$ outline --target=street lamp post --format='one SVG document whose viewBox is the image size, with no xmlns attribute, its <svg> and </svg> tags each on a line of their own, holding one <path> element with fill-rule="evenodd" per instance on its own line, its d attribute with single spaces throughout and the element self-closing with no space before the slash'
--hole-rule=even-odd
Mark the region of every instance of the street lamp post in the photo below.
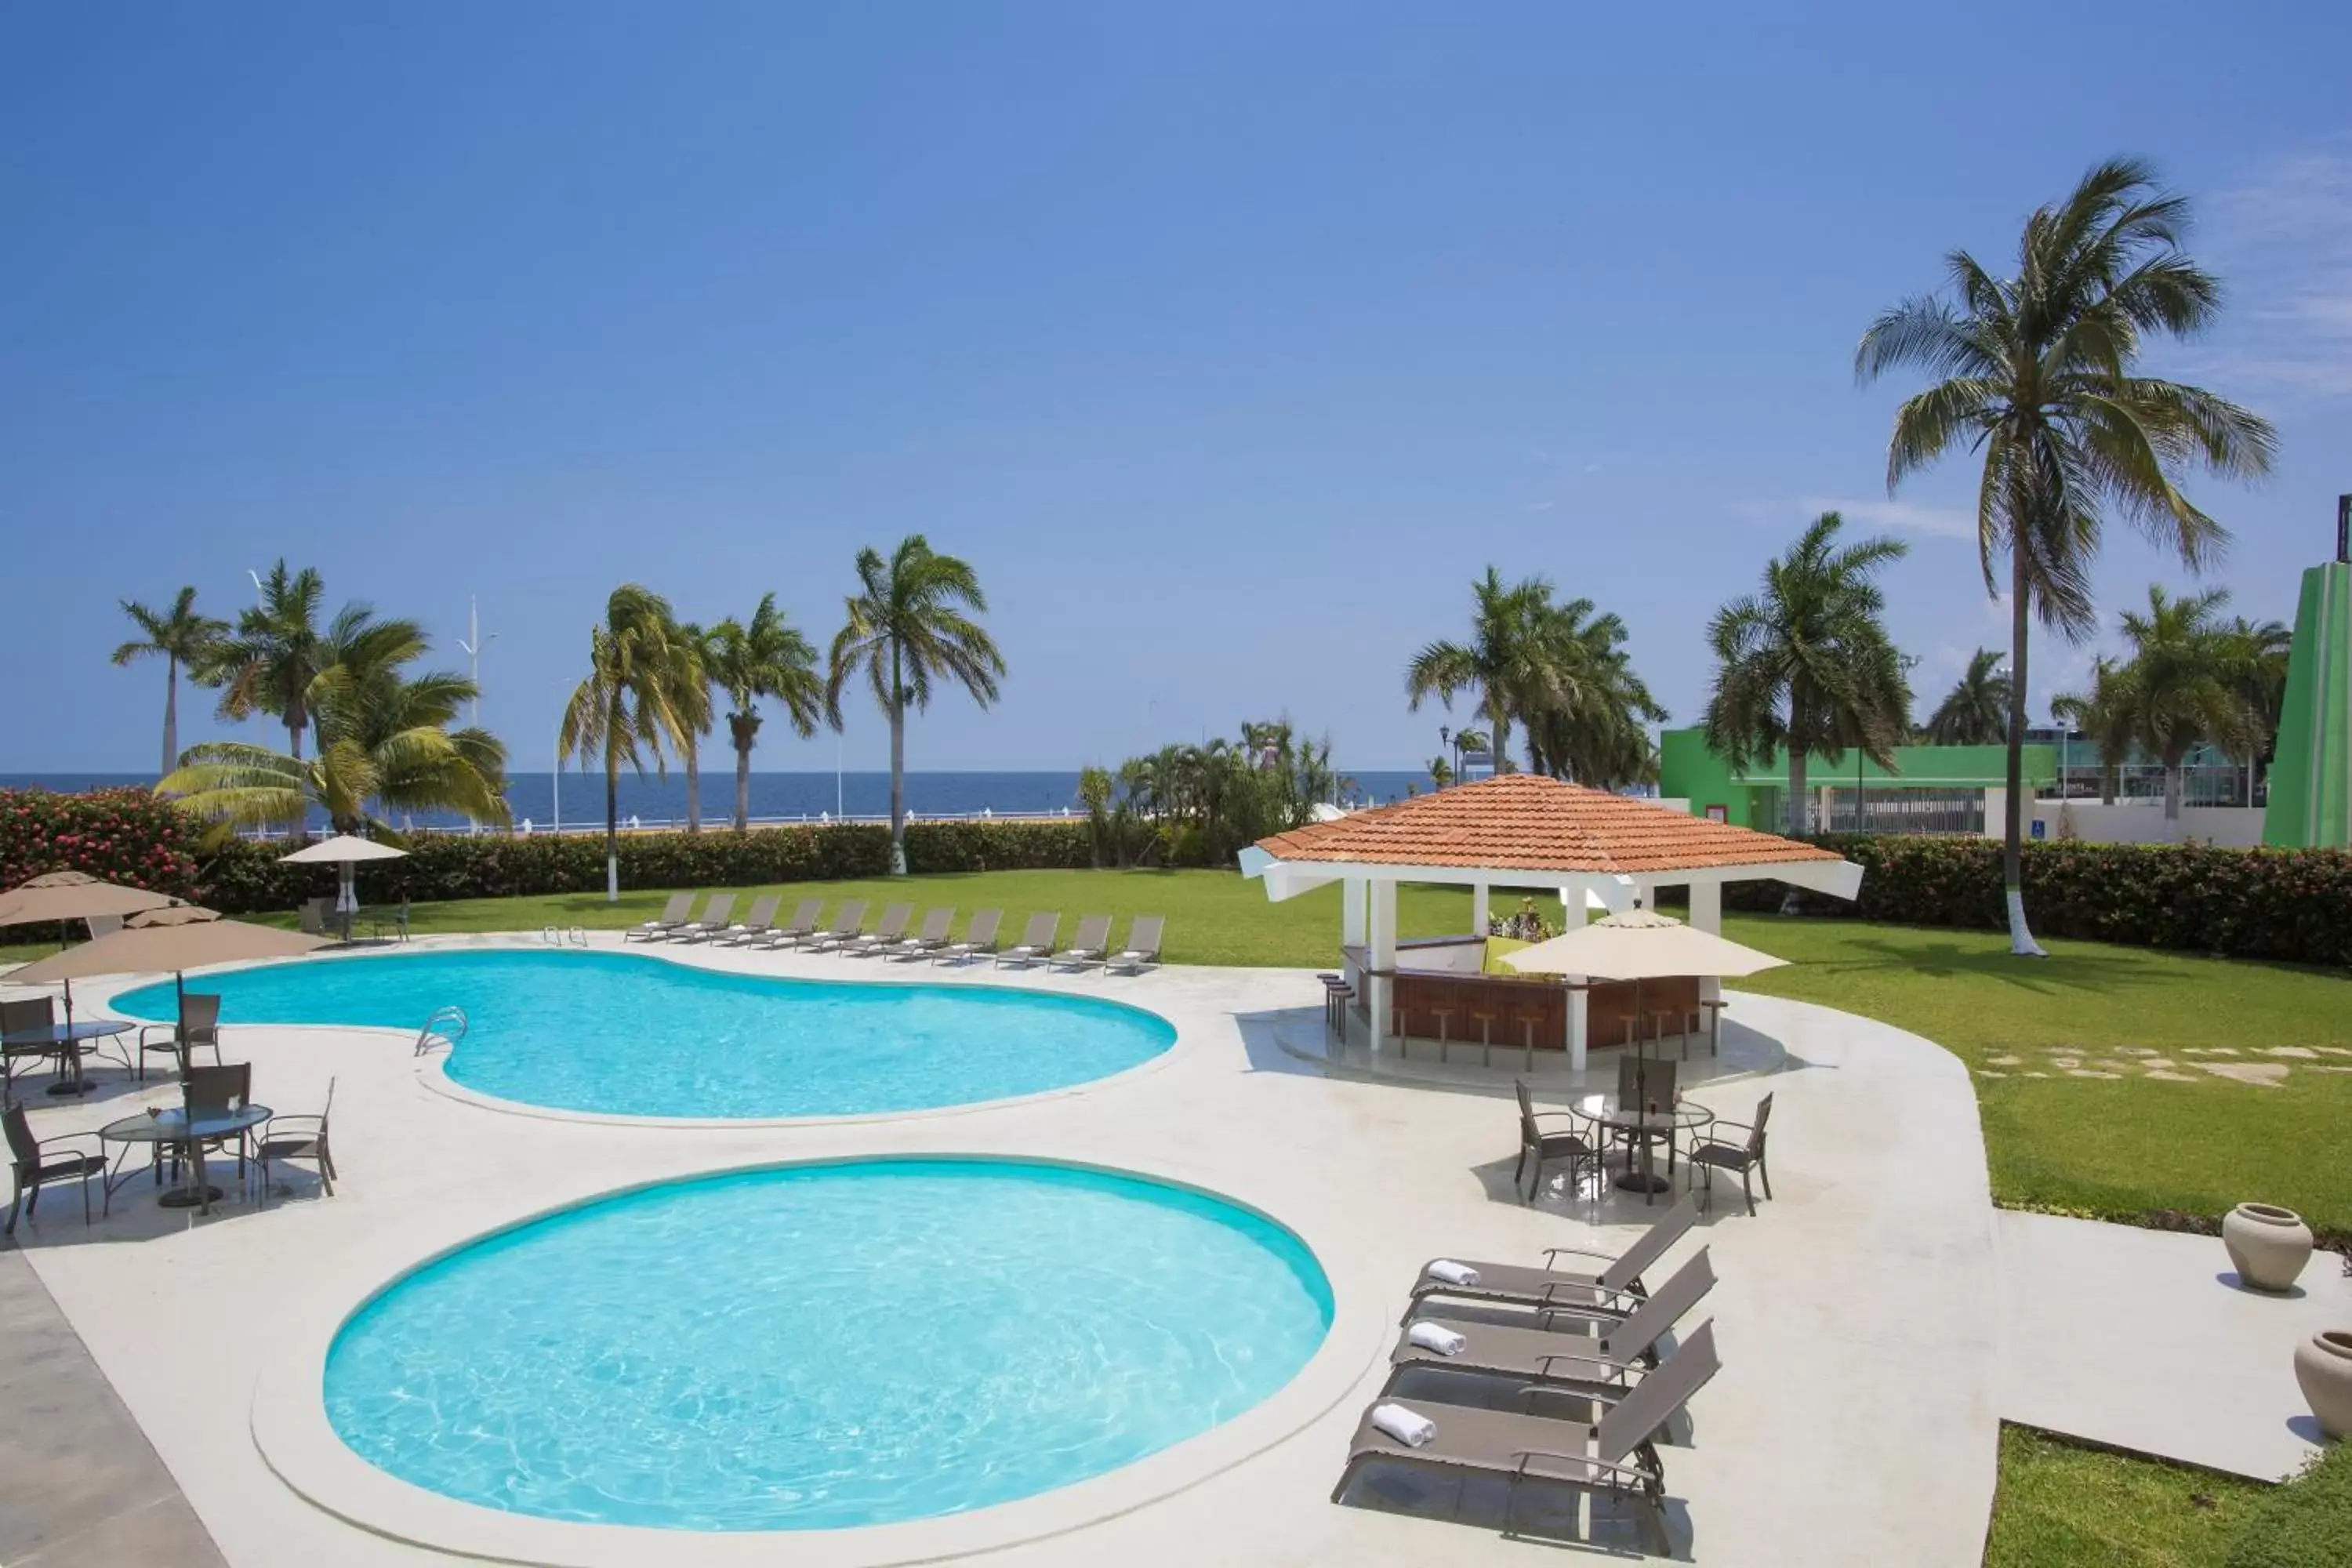
<svg viewBox="0 0 2352 1568">
<path fill-rule="evenodd" d="M 469 595 L 468 637 L 460 640 L 460 646 L 469 658 L 469 677 L 474 691 L 471 706 L 472 723 L 478 729 L 481 721 L 480 707 L 479 655 L 487 640 L 494 640 L 499 634 L 493 631 L 487 639 L 478 632 L 478 598 Z"/>
</svg>

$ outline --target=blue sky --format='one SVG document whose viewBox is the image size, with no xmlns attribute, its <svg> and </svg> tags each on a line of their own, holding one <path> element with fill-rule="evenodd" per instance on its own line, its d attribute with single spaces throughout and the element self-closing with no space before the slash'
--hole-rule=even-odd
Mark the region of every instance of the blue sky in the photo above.
<svg viewBox="0 0 2352 1568">
<path fill-rule="evenodd" d="M 1853 342 L 1877 309 L 1937 281 L 1947 247 L 2005 257 L 2023 214 L 2111 153 L 2147 155 L 2201 206 L 2198 248 L 2231 286 L 2223 331 L 2161 358 L 2273 417 L 2284 458 L 2263 488 L 2196 487 L 2238 541 L 2220 578 L 2247 613 L 2291 618 L 2296 573 L 2327 552 L 2352 417 L 2352 9 L 2315 5 L 1853 7 L 1268 5 L 554 5 L 9 6 L 0 21 L 0 516 L 11 563 L 0 771 L 152 766 L 163 672 L 110 667 L 122 595 L 163 602 L 184 582 L 227 615 L 278 554 L 324 572 L 331 594 L 424 617 L 456 666 L 469 592 L 483 603 L 487 721 L 537 767 L 608 588 L 640 579 L 698 618 L 746 613 L 769 587 L 820 641 L 836 626 L 855 550 L 920 530 L 980 569 L 1012 672 L 998 710 L 945 700 L 913 729 L 912 767 L 1074 767 L 1286 710 L 1357 767 L 1411 766 L 1435 752 L 1440 711 L 1405 712 L 1400 671 L 1416 645 L 1461 627 L 1474 574 L 1540 572 L 1626 617 L 1640 667 L 1681 721 L 1705 700 L 1704 620 L 1823 505 L 1914 544 L 1888 582 L 1894 626 L 1930 694 L 2006 622 L 1981 592 L 1958 466 L 1885 497 L 1884 439 L 1901 387 L 1853 384 Z M 2098 578 L 2110 609 L 2179 574 L 2118 529 Z M 830 768 L 835 748 L 770 727 L 759 766 Z M 2089 652 L 2044 644 L 2035 695 L 2078 675 Z M 884 726 L 853 710 L 847 764 L 882 765 Z M 203 697 L 184 704 L 184 743 L 214 731 Z"/>
</svg>

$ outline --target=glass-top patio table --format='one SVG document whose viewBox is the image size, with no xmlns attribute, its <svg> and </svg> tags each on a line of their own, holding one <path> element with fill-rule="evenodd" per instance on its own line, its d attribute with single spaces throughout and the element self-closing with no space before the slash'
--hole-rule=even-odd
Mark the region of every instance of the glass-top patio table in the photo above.
<svg viewBox="0 0 2352 1568">
<path fill-rule="evenodd" d="M 1643 1192 L 1646 1199 L 1669 1188 L 1670 1181 L 1655 1173 L 1653 1150 L 1660 1140 L 1668 1143 L 1671 1170 L 1674 1145 L 1683 1132 L 1697 1130 L 1714 1121 L 1716 1113 L 1695 1102 L 1680 1100 L 1668 1106 L 1622 1103 L 1615 1095 L 1588 1095 L 1570 1103 L 1574 1114 L 1623 1135 L 1627 1144 L 1626 1166 L 1613 1183 L 1620 1189 Z M 1635 1168 L 1635 1146 L 1640 1148 L 1640 1167 Z"/>
<path fill-rule="evenodd" d="M 129 1021 L 100 1019 L 11 1031 L 0 1036 L 0 1047 L 10 1057 L 51 1057 L 60 1059 L 59 1079 L 46 1090 L 51 1096 L 79 1096 L 93 1089 L 82 1073 L 80 1064 L 83 1044 L 123 1034 L 133 1026 Z"/>
<path fill-rule="evenodd" d="M 205 1183 L 203 1147 L 205 1141 L 239 1136 L 268 1121 L 275 1112 L 267 1105 L 250 1104 L 190 1120 L 184 1109 L 173 1108 L 122 1118 L 100 1129 L 101 1142 L 119 1142 L 126 1145 L 107 1179 L 107 1196 L 131 1177 L 118 1174 L 134 1145 L 143 1143 L 156 1149 L 175 1146 L 184 1150 L 190 1174 L 187 1184 L 164 1194 L 158 1202 L 168 1207 L 195 1207 L 208 1215 L 212 1200 L 222 1196 L 222 1189 Z"/>
</svg>

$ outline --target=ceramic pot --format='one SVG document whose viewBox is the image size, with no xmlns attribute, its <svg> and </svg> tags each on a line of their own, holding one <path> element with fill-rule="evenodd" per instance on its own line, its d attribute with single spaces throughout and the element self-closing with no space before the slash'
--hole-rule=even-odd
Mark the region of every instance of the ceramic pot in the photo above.
<svg viewBox="0 0 2352 1568">
<path fill-rule="evenodd" d="M 2282 1293 L 2292 1289 L 2313 1251 L 2313 1235 L 2302 1219 L 2290 1210 L 2264 1204 L 2244 1203 L 2233 1209 L 2222 1223 L 2222 1238 L 2229 1257 L 2242 1283 L 2252 1289 Z"/>
<path fill-rule="evenodd" d="M 2294 1372 L 2305 1398 L 2326 1436 L 2336 1438 L 2352 1437 L 2352 1331 L 2328 1331 L 2315 1334 L 2296 1349 L 2294 1358 Z"/>
</svg>

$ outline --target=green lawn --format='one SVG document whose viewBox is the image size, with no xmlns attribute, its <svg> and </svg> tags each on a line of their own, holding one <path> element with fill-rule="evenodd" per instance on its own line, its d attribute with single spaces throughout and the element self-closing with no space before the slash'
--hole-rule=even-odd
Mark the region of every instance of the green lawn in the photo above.
<svg viewBox="0 0 2352 1568">
<path fill-rule="evenodd" d="M 2074 1445 L 2029 1428 L 2004 1426 L 2001 1435 L 1998 1489 L 1984 1563 L 1990 1568 L 2216 1568 L 2223 1563 L 2232 1531 L 2272 1489 L 2260 1483 Z"/>
<path fill-rule="evenodd" d="M 2168 1207 L 2216 1215 L 2248 1196 L 2289 1205 L 2322 1226 L 2352 1230 L 2352 1163 L 2325 1156 L 2352 1122 L 2352 1074 L 2317 1070 L 2352 1058 L 2296 1063 L 2281 1088 L 2215 1080 L 2190 1068 L 2195 1082 L 2073 1079 L 2045 1061 L 2051 1047 L 2077 1047 L 2086 1062 L 2120 1049 L 2233 1046 L 2252 1062 L 2264 1046 L 2352 1046 L 2352 975 L 2093 943 L 2052 942 L 2046 962 L 2011 960 L 2000 934 L 1874 925 L 1858 921 L 1730 915 L 1726 934 L 1793 962 L 1743 984 L 1883 1019 L 1940 1042 L 1978 1069 L 2010 1074 L 1976 1079 L 1998 1200 L 2126 1217 Z M 982 873 L 778 887 L 786 899 L 866 897 L 871 922 L 886 900 L 1004 909 L 1008 941 L 1032 910 L 1062 910 L 1066 938 L 1082 913 L 1151 913 L 1168 915 L 1168 958 L 1174 963 L 1328 967 L 1335 963 L 1339 916 L 1337 887 L 1271 904 L 1257 884 L 1222 871 L 1055 871 Z M 666 891 L 630 891 L 615 905 L 594 894 L 456 901 L 415 907 L 416 931 L 628 926 L 659 912 Z M 1400 895 L 1400 926 L 1407 936 L 1464 931 L 1470 921 L 1467 890 L 1407 887 Z M 738 890 L 739 917 L 761 889 Z M 2023 1058 L 2021 1067 L 1992 1066 L 2003 1055 Z"/>
</svg>

